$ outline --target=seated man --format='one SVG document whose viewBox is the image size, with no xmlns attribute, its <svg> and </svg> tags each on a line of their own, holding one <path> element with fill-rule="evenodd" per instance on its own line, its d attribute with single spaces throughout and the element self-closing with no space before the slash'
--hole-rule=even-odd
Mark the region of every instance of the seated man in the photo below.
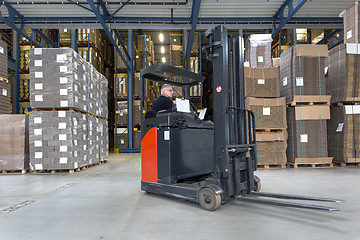
<svg viewBox="0 0 360 240">
<path fill-rule="evenodd" d="M 161 88 L 161 96 L 153 102 L 152 110 L 156 112 L 156 113 L 163 110 L 170 111 L 172 110 L 173 106 L 173 101 L 172 99 L 173 95 L 173 91 L 172 86 L 168 84 L 164 84 Z"/>
</svg>

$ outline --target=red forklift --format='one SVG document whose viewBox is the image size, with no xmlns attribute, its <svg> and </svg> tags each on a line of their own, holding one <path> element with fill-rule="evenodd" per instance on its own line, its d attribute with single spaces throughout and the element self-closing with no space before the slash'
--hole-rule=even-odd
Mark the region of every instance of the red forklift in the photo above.
<svg viewBox="0 0 360 240">
<path fill-rule="evenodd" d="M 209 44 L 204 47 L 207 57 L 213 64 L 213 110 L 212 121 L 203 121 L 194 112 L 167 111 L 155 113 L 150 111 L 146 114 L 141 126 L 141 189 L 147 193 L 153 193 L 187 200 L 199 203 L 202 208 L 209 211 L 214 211 L 222 204 L 232 199 L 251 202 L 291 207 L 336 211 L 340 209 L 333 207 L 316 205 L 277 199 L 317 201 L 330 202 L 344 202 L 336 199 L 259 192 L 261 187 L 260 180 L 254 173 L 257 169 L 256 142 L 254 114 L 245 108 L 244 79 L 244 45 L 243 38 L 228 35 L 227 29 L 223 26 L 218 26 L 206 31 L 205 35 L 209 40 Z M 158 64 L 141 69 L 141 112 L 146 112 L 145 79 L 182 87 L 184 99 L 189 99 L 189 90 L 191 86 L 197 85 L 204 81 L 204 77 L 187 70 L 164 64 Z"/>
</svg>

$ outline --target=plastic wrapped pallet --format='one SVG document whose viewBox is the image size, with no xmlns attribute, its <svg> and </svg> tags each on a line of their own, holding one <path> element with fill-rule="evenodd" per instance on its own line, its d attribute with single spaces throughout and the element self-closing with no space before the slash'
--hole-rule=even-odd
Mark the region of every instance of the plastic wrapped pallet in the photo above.
<svg viewBox="0 0 360 240">
<path fill-rule="evenodd" d="M 331 107 L 331 118 L 328 122 L 328 151 L 330 156 L 334 158 L 334 161 L 342 163 L 355 163 L 360 162 L 360 105 L 346 105 L 344 106 L 335 106 Z"/>
<path fill-rule="evenodd" d="M 7 114 L 11 113 L 11 100 L 10 89 L 10 85 L 7 81 L 6 79 L 0 79 L 0 114 Z"/>
<path fill-rule="evenodd" d="M 100 123 L 99 127 L 100 133 L 100 161 L 108 160 L 109 146 L 108 126 L 108 124 L 107 120 L 103 119 L 100 119 Z"/>
<path fill-rule="evenodd" d="M 7 43 L 1 40 L 0 41 L 0 77 L 7 79 L 8 77 L 8 56 Z"/>
<path fill-rule="evenodd" d="M 286 105 L 285 98 L 274 98 L 270 99 L 264 98 L 258 98 L 248 97 L 245 101 L 245 105 L 247 110 L 252 110 L 255 116 L 255 125 L 256 129 L 281 129 L 285 130 L 287 128 L 286 117 Z"/>
<path fill-rule="evenodd" d="M 40 171 L 47 170 L 76 169 L 83 166 L 89 165 L 87 153 L 88 151 L 87 140 L 88 136 L 86 115 L 71 111 L 45 111 L 41 112 L 30 112 L 29 128 L 30 142 L 30 169 Z"/>
<path fill-rule="evenodd" d="M 87 116 L 88 136 L 88 151 L 89 163 L 92 164 L 96 164 L 100 162 L 100 120 L 91 116 Z"/>
<path fill-rule="evenodd" d="M 301 96 L 303 101 L 308 101 L 306 96 L 318 96 L 316 101 L 322 101 L 321 97 L 326 94 L 325 87 L 325 79 L 324 72 L 325 58 L 328 57 L 328 49 L 326 45 L 299 44 L 290 48 L 281 54 L 280 62 L 281 60 L 280 69 L 280 96 L 286 97 L 286 101 L 290 102 L 294 100 L 294 96 Z"/>
<path fill-rule="evenodd" d="M 359 23 L 359 1 L 356 1 L 354 4 L 344 11 L 344 43 L 359 43 L 360 38 Z"/>
<path fill-rule="evenodd" d="M 271 133 L 261 133 L 257 132 L 256 135 L 256 145 L 258 165 L 285 165 L 287 161 L 286 155 L 287 141 L 286 143 L 287 137 L 287 133 L 283 132 Z"/>
<path fill-rule="evenodd" d="M 272 39 L 271 34 L 254 34 L 250 35 L 246 42 L 246 57 L 245 55 L 246 61 L 250 61 L 250 67 L 271 67 L 272 62 L 271 59 L 271 47 Z"/>
<path fill-rule="evenodd" d="M 29 170 L 29 134 L 28 115 L 22 115 L 2 114 L 0 117 L 0 170 Z"/>
<path fill-rule="evenodd" d="M 325 105 L 316 105 L 312 106 L 287 107 L 288 133 L 287 161 L 291 163 L 319 163 L 328 164 L 332 162 L 332 158 L 328 157 L 327 146 L 327 129 L 326 120 L 330 118 L 330 107 Z"/>
<path fill-rule="evenodd" d="M 360 81 L 360 70 L 357 69 L 360 67 L 360 44 L 348 43 L 336 47 L 330 50 L 329 53 L 328 62 L 325 68 L 325 73 L 327 94 L 331 96 L 331 102 L 334 103 L 339 102 L 356 101 L 360 101 L 360 89 L 359 85 Z"/>
<path fill-rule="evenodd" d="M 72 49 L 58 49 L 50 48 L 48 49 L 36 48 L 34 49 L 30 49 L 30 106 L 33 108 L 74 108 L 83 111 L 88 111 L 88 74 L 84 60 Z"/>
<path fill-rule="evenodd" d="M 244 71 L 245 83 L 245 97 L 267 97 L 276 98 L 280 97 L 279 78 L 279 68 L 275 67 L 267 68 L 251 68 L 245 67 Z"/>
</svg>

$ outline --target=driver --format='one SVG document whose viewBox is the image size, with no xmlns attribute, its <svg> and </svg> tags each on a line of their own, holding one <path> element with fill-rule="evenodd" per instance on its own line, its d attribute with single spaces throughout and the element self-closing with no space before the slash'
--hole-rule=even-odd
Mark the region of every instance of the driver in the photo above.
<svg viewBox="0 0 360 240">
<path fill-rule="evenodd" d="M 172 86 L 168 84 L 164 84 L 161 88 L 161 96 L 153 102 L 152 110 L 156 112 L 156 113 L 163 110 L 170 111 L 172 110 L 173 106 L 173 101 L 172 99 L 174 90 L 173 90 Z"/>
</svg>

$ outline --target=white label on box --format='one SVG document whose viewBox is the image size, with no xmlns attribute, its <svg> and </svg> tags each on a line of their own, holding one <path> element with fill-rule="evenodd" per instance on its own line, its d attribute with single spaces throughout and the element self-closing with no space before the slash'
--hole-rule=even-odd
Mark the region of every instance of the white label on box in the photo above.
<svg viewBox="0 0 360 240">
<path fill-rule="evenodd" d="M 74 89 L 77 93 L 78 90 L 78 87 L 75 83 L 74 88 Z"/>
<path fill-rule="evenodd" d="M 35 164 L 35 170 L 43 170 L 43 165 L 41 164 Z"/>
<path fill-rule="evenodd" d="M 44 101 L 43 100 L 43 95 L 35 95 L 35 101 L 40 102 Z"/>
<path fill-rule="evenodd" d="M 89 151 L 90 155 L 94 152 L 93 151 L 91 148 Z"/>
<path fill-rule="evenodd" d="M 66 127 L 67 123 L 65 122 L 60 122 L 58 128 L 59 129 L 66 129 Z"/>
<path fill-rule="evenodd" d="M 86 139 L 86 135 L 83 135 L 83 139 L 85 142 Z"/>
<path fill-rule="evenodd" d="M 3 96 L 7 96 L 7 92 L 9 92 L 5 89 L 2 89 L 2 94 Z"/>
<path fill-rule="evenodd" d="M 68 78 L 66 77 L 60 77 L 60 84 L 67 84 L 68 82 Z"/>
<path fill-rule="evenodd" d="M 89 142 L 91 146 L 93 143 L 93 142 L 90 138 Z"/>
<path fill-rule="evenodd" d="M 42 53 L 42 48 L 35 48 L 34 51 L 34 55 L 41 55 Z"/>
<path fill-rule="evenodd" d="M 120 142 L 122 145 L 126 142 L 122 139 L 121 138 Z"/>
<path fill-rule="evenodd" d="M 170 131 L 164 131 L 164 140 L 170 140 Z"/>
<path fill-rule="evenodd" d="M 34 146 L 37 147 L 42 147 L 42 141 L 38 140 L 36 141 L 34 141 Z"/>
<path fill-rule="evenodd" d="M 60 63 L 64 63 L 67 59 L 67 58 L 66 54 L 57 54 L 57 62 Z"/>
<path fill-rule="evenodd" d="M 78 66 L 77 62 L 74 62 L 74 66 L 76 70 L 78 67 Z"/>
<path fill-rule="evenodd" d="M 43 72 L 35 72 L 35 78 L 43 78 Z"/>
<path fill-rule="evenodd" d="M 60 152 L 67 152 L 67 146 L 60 146 Z"/>
<path fill-rule="evenodd" d="M 352 37 L 352 30 L 348 30 L 350 31 L 347 31 L 346 35 L 348 40 L 350 38 Z"/>
<path fill-rule="evenodd" d="M 59 111 L 58 114 L 59 119 L 61 117 L 66 117 L 66 111 Z"/>
<path fill-rule="evenodd" d="M 43 154 L 42 152 L 35 152 L 35 158 L 37 159 L 42 158 Z"/>
<path fill-rule="evenodd" d="M 67 96 L 67 89 L 66 88 L 64 89 L 60 89 L 60 96 Z"/>
<path fill-rule="evenodd" d="M 41 67 L 42 65 L 42 60 L 35 60 L 34 63 L 36 67 Z"/>
<path fill-rule="evenodd" d="M 42 117 L 34 117 L 34 123 L 39 124 L 43 123 L 42 122 Z"/>
<path fill-rule="evenodd" d="M 86 101 L 86 97 L 87 96 L 83 95 L 83 101 Z"/>
<path fill-rule="evenodd" d="M 86 145 L 83 145 L 83 150 L 85 151 L 87 149 Z"/>
<path fill-rule="evenodd" d="M 358 54 L 358 44 L 354 43 L 347 43 L 346 46 L 346 53 L 349 54 Z"/>
<path fill-rule="evenodd" d="M 344 123 L 339 123 L 337 128 L 336 131 L 337 132 L 342 132 L 343 130 Z"/>
<path fill-rule="evenodd" d="M 90 93 L 90 98 L 93 98 L 93 93 Z"/>
<path fill-rule="evenodd" d="M 67 164 L 68 158 L 66 157 L 60 157 L 60 159 L 59 163 L 62 164 Z"/>
<path fill-rule="evenodd" d="M 78 102 L 78 98 L 79 97 L 75 96 L 74 97 L 75 102 Z"/>
<path fill-rule="evenodd" d="M 74 128 L 77 128 L 77 121 L 74 121 Z"/>
<path fill-rule="evenodd" d="M 324 70 L 324 75 L 327 75 L 328 73 L 328 71 L 329 67 L 325 67 Z"/>
<path fill-rule="evenodd" d="M 68 101 L 60 101 L 60 106 L 63 107 L 68 107 Z"/>
<path fill-rule="evenodd" d="M 74 166 L 75 169 L 79 167 L 78 164 L 78 162 L 76 162 L 75 161 Z"/>
<path fill-rule="evenodd" d="M 282 83 L 283 81 L 283 86 L 287 86 L 288 82 L 287 81 L 287 77 L 284 77 Z"/>
<path fill-rule="evenodd" d="M 35 90 L 42 90 L 43 88 L 43 83 L 35 83 Z"/>
<path fill-rule="evenodd" d="M 86 120 L 86 115 L 83 114 L 82 116 L 83 120 Z"/>
<path fill-rule="evenodd" d="M 73 134 L 76 135 L 77 135 L 77 129 L 73 129 Z"/>
<path fill-rule="evenodd" d="M 300 134 L 300 142 L 303 143 L 307 143 L 308 141 L 308 134 Z"/>
<path fill-rule="evenodd" d="M 78 141 L 76 140 L 74 140 L 74 146 L 77 146 L 78 145 Z"/>
<path fill-rule="evenodd" d="M 303 77 L 296 77 L 296 86 L 304 86 L 303 79 Z"/>
<path fill-rule="evenodd" d="M 265 83 L 265 79 L 258 79 L 258 84 L 261 85 L 259 84 L 264 85 Z"/>
<path fill-rule="evenodd" d="M 346 105 L 345 108 L 345 112 L 347 115 L 352 114 L 360 114 L 360 105 Z"/>
<path fill-rule="evenodd" d="M 78 156 L 78 152 L 76 151 L 74 151 L 74 157 L 77 157 Z"/>
<path fill-rule="evenodd" d="M 60 66 L 60 72 L 63 73 L 67 73 L 68 71 L 67 66 Z"/>
<path fill-rule="evenodd" d="M 91 82 L 90 86 L 92 90 L 93 88 L 93 84 Z"/>
<path fill-rule="evenodd" d="M 263 115 L 270 115 L 270 107 L 263 107 Z"/>
<path fill-rule="evenodd" d="M 86 125 L 83 125 L 83 130 L 86 131 Z"/>
<path fill-rule="evenodd" d="M 259 63 L 263 63 L 264 61 L 264 60 L 263 56 L 258 56 L 258 61 Z"/>
<path fill-rule="evenodd" d="M 123 112 L 120 112 L 120 116 L 123 116 L 124 115 Z"/>
<path fill-rule="evenodd" d="M 3 54 L 4 52 L 4 48 L 2 47 L 0 47 L 0 53 Z"/>
<path fill-rule="evenodd" d="M 67 134 L 59 134 L 59 140 L 67 140 Z"/>
<path fill-rule="evenodd" d="M 83 90 L 86 91 L 86 87 L 87 86 L 83 85 Z"/>
<path fill-rule="evenodd" d="M 78 80 L 78 76 L 75 72 L 74 76 L 75 80 Z"/>
<path fill-rule="evenodd" d="M 42 129 L 34 129 L 34 135 L 38 136 L 41 135 L 42 135 Z"/>
</svg>

